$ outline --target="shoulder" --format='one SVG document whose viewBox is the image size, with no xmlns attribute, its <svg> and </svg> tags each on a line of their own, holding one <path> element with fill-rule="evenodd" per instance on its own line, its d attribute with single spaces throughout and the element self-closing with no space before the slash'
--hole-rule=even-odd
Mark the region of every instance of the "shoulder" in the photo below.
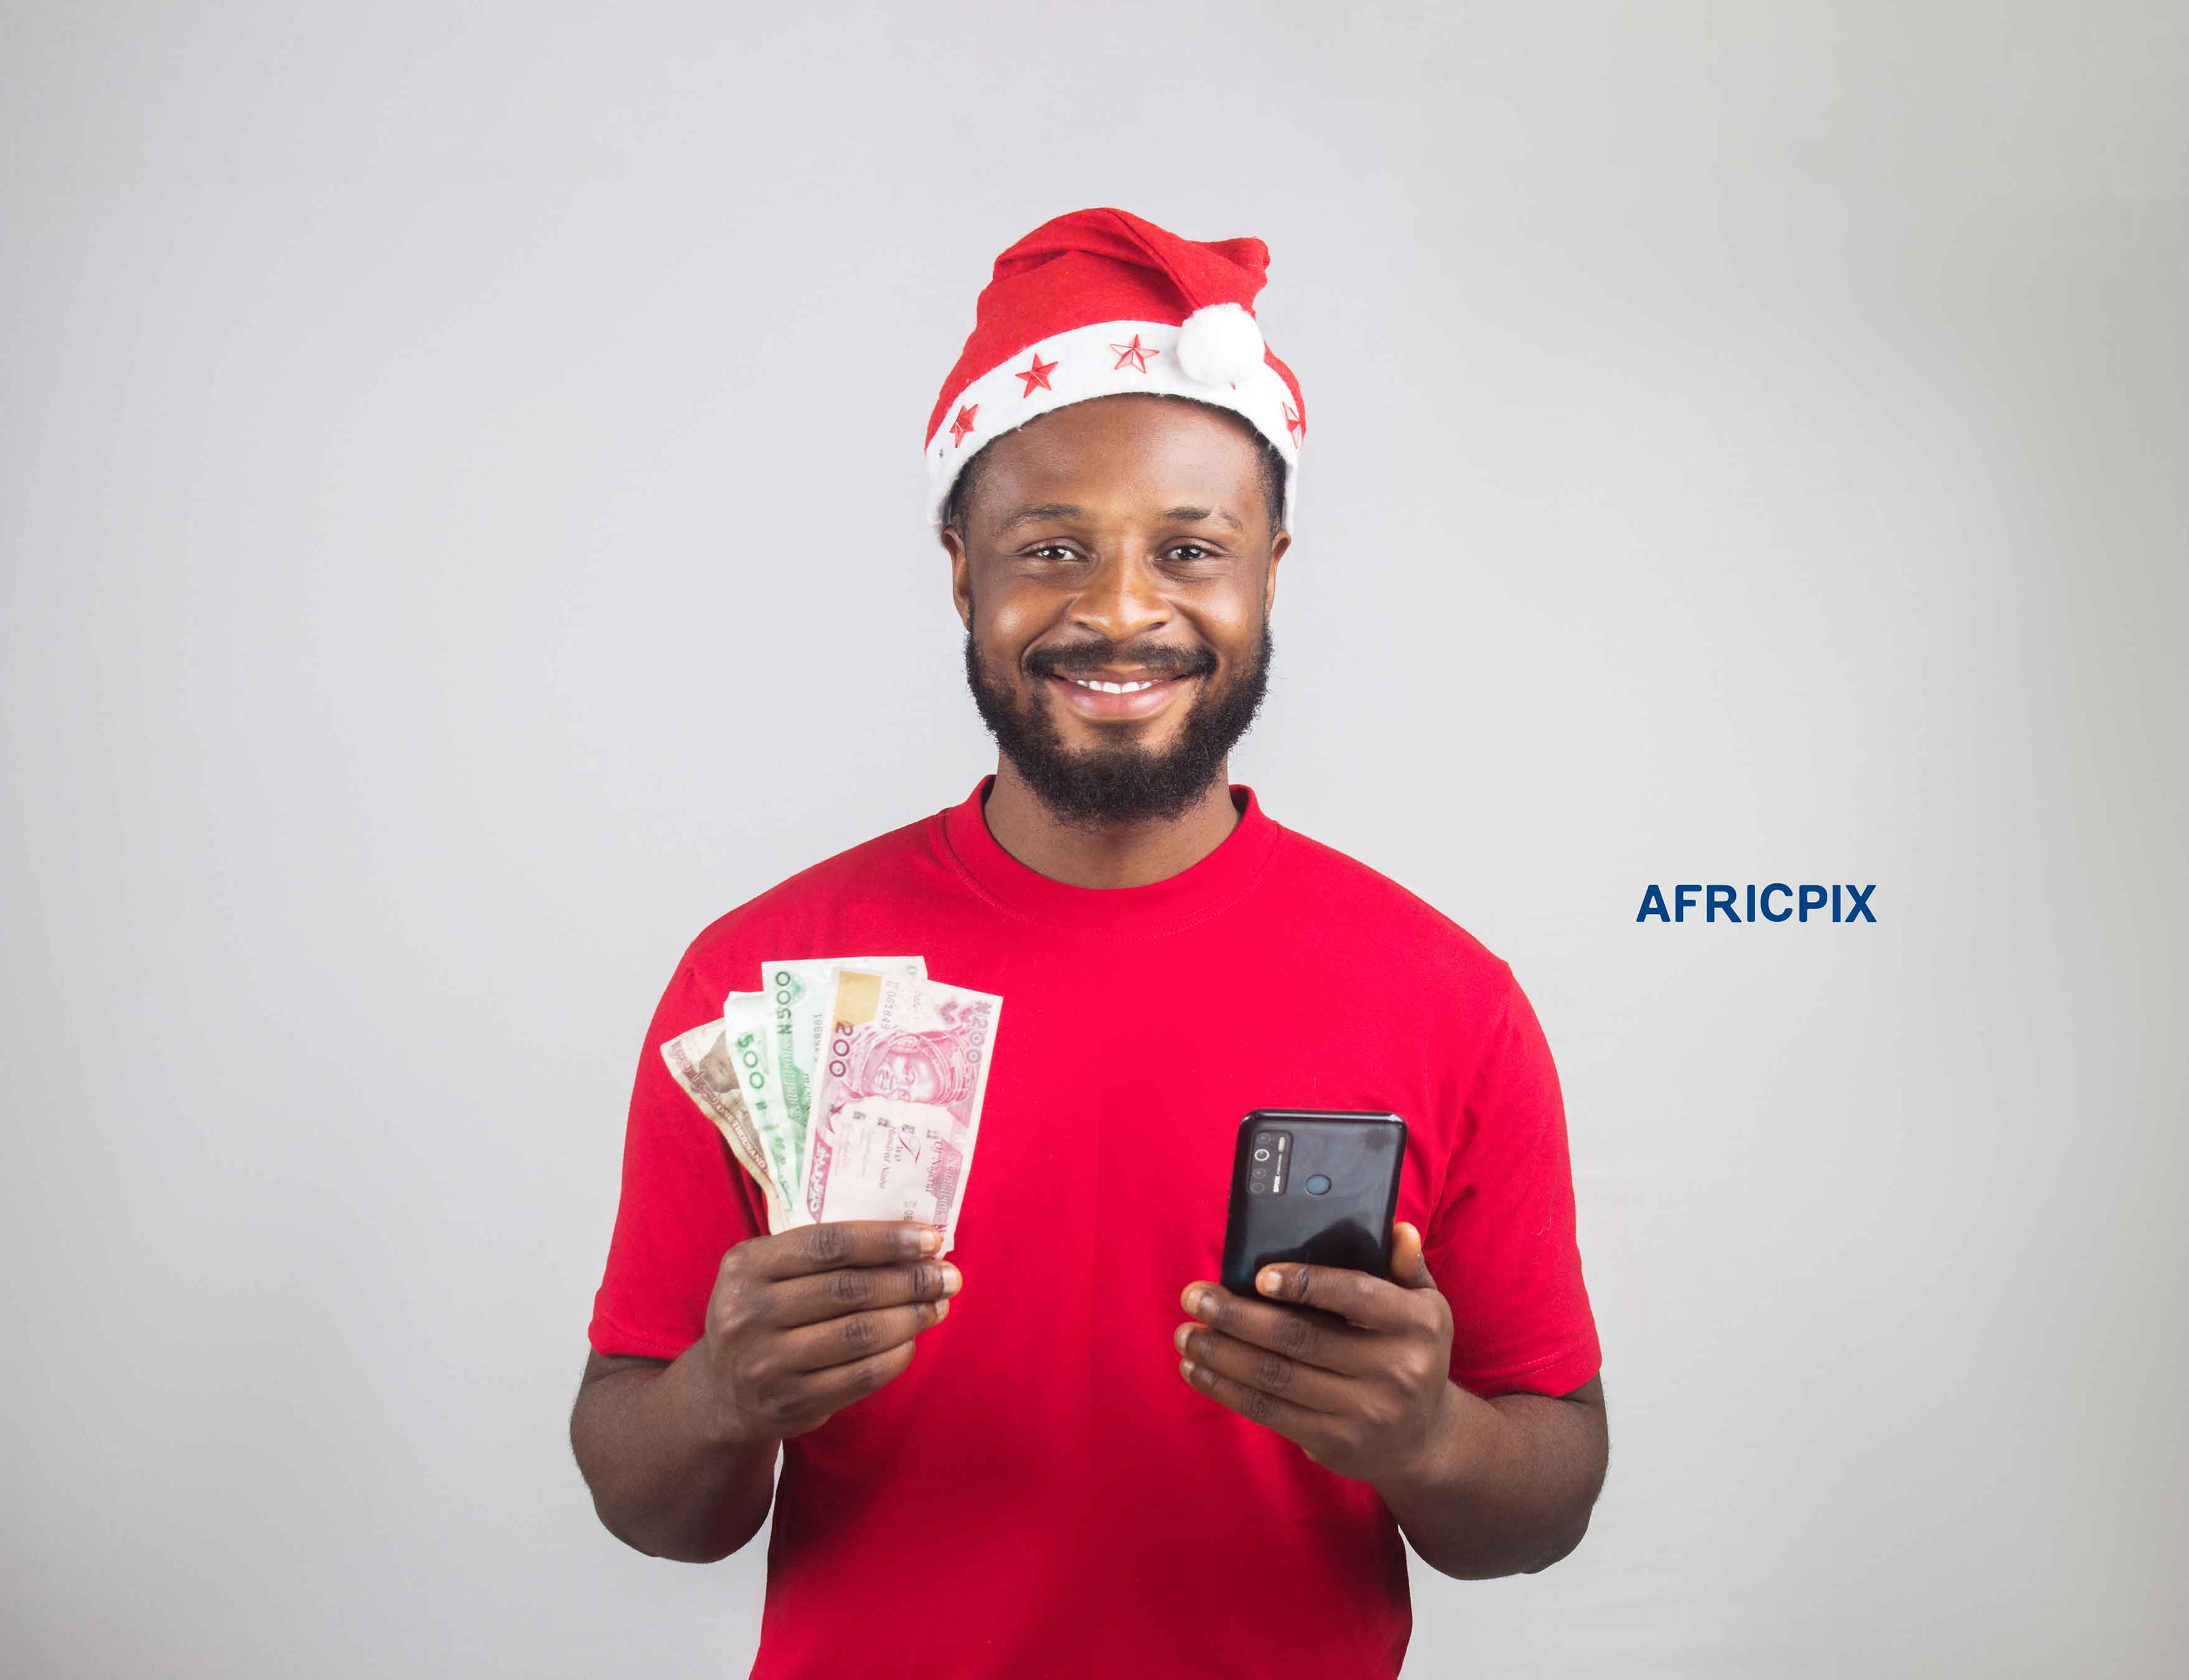
<svg viewBox="0 0 2189 1680">
<path fill-rule="evenodd" d="M 1502 1000 L 1513 984 L 1510 967 L 1457 921 L 1404 885 L 1348 853 L 1292 829 L 1281 828 L 1277 858 L 1280 885 L 1290 900 L 1286 914 L 1301 916 L 1329 942 L 1375 953 L 1386 968 L 1401 965 L 1417 981 L 1433 978 L 1477 1004 Z"/>
</svg>

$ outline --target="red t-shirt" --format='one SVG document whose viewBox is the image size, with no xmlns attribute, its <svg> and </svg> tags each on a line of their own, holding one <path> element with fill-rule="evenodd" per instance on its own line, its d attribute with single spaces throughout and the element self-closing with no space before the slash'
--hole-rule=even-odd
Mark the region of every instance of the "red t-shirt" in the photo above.
<svg viewBox="0 0 2189 1680">
<path fill-rule="evenodd" d="M 901 1377 L 783 1447 L 755 1677 L 1393 1677 L 1411 1626 L 1404 1541 L 1380 1496 L 1187 1386 L 1172 1342 L 1185 1283 L 1218 1276 L 1236 1125 L 1257 1106 L 1394 1111 L 1409 1126 L 1398 1215 L 1424 1230 L 1428 1267 L 1454 1314 L 1451 1377 L 1474 1393 L 1569 1393 L 1598 1372 L 1600 1355 L 1579 1261 L 1561 1093 L 1542 1031 L 1507 966 L 1444 915 L 1361 863 L 1274 823 L 1244 785 L 1230 789 L 1242 817 L 1214 851 L 1170 879 L 1130 889 L 1082 889 L 1040 875 L 1003 851 L 985 824 L 986 777 L 963 803 L 816 864 L 717 920 L 692 944 L 650 1027 L 631 1106 L 620 1208 L 590 1335 L 601 1353 L 674 1358 L 698 1338 L 721 1253 L 766 1228 L 761 1194 L 659 1057 L 662 1040 L 718 1016 L 727 992 L 756 989 L 764 959 L 868 953 L 923 954 L 933 977 L 1003 997 L 978 1142 L 953 1256 L 965 1285 Z"/>
</svg>

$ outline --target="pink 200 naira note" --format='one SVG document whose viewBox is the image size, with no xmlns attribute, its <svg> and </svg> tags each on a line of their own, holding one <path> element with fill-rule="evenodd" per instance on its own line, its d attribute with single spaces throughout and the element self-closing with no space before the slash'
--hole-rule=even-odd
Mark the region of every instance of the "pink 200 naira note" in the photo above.
<svg viewBox="0 0 2189 1680">
<path fill-rule="evenodd" d="M 808 1127 L 804 1198 L 812 1219 L 913 1218 L 933 1223 L 942 1235 L 939 1253 L 949 1253 L 974 1152 L 1001 997 L 930 981 L 846 969 L 835 977 Z"/>
</svg>

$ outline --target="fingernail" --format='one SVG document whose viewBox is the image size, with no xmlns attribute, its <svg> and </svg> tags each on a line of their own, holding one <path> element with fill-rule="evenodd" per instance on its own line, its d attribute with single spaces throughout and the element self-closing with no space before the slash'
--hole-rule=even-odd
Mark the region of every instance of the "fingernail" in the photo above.
<svg viewBox="0 0 2189 1680">
<path fill-rule="evenodd" d="M 1195 1379 L 1197 1369 L 1191 1360 L 1180 1360 L 1180 1371 L 1182 1377 L 1190 1382 Z"/>
<path fill-rule="evenodd" d="M 935 1321 L 938 1322 L 947 1316 L 950 1309 L 949 1301 L 946 1298 L 935 1303 Z"/>
<path fill-rule="evenodd" d="M 930 1254 L 936 1253 L 940 1246 L 940 1234 L 932 1229 L 921 1230 L 919 1240 L 919 1253 Z"/>
<path fill-rule="evenodd" d="M 1174 1333 L 1174 1345 L 1179 1355 L 1184 1355 L 1187 1349 L 1188 1340 L 1193 1326 L 1180 1325 Z"/>
<path fill-rule="evenodd" d="M 1257 1276 L 1257 1287 L 1264 1293 L 1276 1293 L 1281 1286 L 1281 1274 L 1274 1269 L 1266 1269 Z"/>
<path fill-rule="evenodd" d="M 955 1265 L 945 1261 L 941 1266 L 945 1298 L 953 1295 L 962 1287 L 962 1275 Z"/>
<path fill-rule="evenodd" d="M 1196 1291 L 1190 1309 L 1196 1317 L 1208 1318 L 1213 1314 L 1216 1305 L 1215 1297 L 1213 1293 L 1206 1289 Z"/>
</svg>

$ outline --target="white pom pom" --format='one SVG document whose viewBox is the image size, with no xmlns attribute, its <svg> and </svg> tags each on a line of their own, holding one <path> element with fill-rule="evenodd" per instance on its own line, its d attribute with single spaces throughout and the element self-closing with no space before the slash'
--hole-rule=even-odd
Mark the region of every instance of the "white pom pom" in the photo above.
<svg viewBox="0 0 2189 1680">
<path fill-rule="evenodd" d="M 1264 343 L 1256 320 L 1241 304 L 1226 303 L 1196 309 L 1183 323 L 1174 348 L 1181 368 L 1191 380 L 1208 384 L 1231 383 L 1243 378 L 1264 364 Z"/>
</svg>

